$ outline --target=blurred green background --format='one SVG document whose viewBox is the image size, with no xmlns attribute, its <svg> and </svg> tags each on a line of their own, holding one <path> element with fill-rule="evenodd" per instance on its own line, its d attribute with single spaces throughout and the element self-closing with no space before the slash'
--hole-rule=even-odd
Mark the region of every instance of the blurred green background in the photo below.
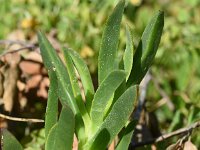
<svg viewBox="0 0 200 150">
<path fill-rule="evenodd" d="M 159 121 L 159 125 L 162 132 L 169 132 L 186 126 L 200 119 L 200 68 L 199 70 L 200 62 L 200 1 L 198 0 L 129 0 L 124 14 L 120 39 L 119 49 L 122 55 L 125 45 L 125 25 L 127 24 L 131 27 L 134 39 L 135 46 L 137 46 L 140 37 L 148 21 L 157 10 L 164 10 L 165 14 L 165 25 L 163 34 L 156 58 L 150 72 L 153 78 L 150 82 L 147 90 L 146 105 L 148 111 L 155 113 Z M 119 0 L 31 0 L 0 0 L 0 39 L 6 39 L 10 33 L 17 31 L 23 34 L 24 40 L 29 40 L 33 38 L 39 29 L 43 30 L 47 33 L 54 33 L 54 37 L 61 45 L 65 45 L 77 50 L 86 61 L 92 74 L 96 74 L 97 68 L 97 60 L 103 27 L 107 17 L 118 1 Z M 200 137 L 197 129 L 192 136 L 192 140 L 198 148 L 200 146 Z"/>
</svg>

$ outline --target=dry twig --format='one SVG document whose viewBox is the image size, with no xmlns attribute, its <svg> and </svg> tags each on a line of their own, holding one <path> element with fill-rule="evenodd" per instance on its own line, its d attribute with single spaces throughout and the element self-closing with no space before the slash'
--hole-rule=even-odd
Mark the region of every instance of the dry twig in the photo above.
<svg viewBox="0 0 200 150">
<path fill-rule="evenodd" d="M 11 40 L 0 40 L 0 45 L 7 45 L 7 47 L 9 47 L 13 45 L 20 45 L 21 47 L 17 49 L 11 50 L 7 50 L 8 48 L 5 50 L 3 52 L 0 56 L 1 57 L 7 54 L 12 53 L 18 52 L 24 50 L 28 50 L 26 49 L 31 50 L 32 50 L 36 48 L 37 48 L 37 46 L 33 44 L 25 42 L 26 41 Z"/>
<path fill-rule="evenodd" d="M 193 129 L 200 127 L 200 121 L 198 121 L 194 123 L 187 127 L 179 129 L 173 132 L 162 135 L 157 138 L 148 140 L 149 141 L 145 141 L 137 143 L 133 143 L 130 145 L 130 149 L 132 149 L 138 147 L 147 145 L 156 143 L 166 140 L 170 138 L 178 135 L 182 134 L 186 135 L 184 134 L 190 133 L 194 130 Z"/>
<path fill-rule="evenodd" d="M 167 104 L 170 109 L 170 110 L 174 110 L 175 108 L 170 98 L 164 90 L 160 87 L 159 83 L 156 79 L 156 77 L 155 79 L 152 75 L 151 78 L 153 82 L 155 87 L 163 98 L 166 100 Z"/>
<path fill-rule="evenodd" d="M 34 119 L 24 118 L 20 118 L 8 116 L 0 113 L 0 118 L 4 118 L 5 119 L 14 121 L 25 122 L 38 123 L 43 123 L 44 121 L 45 120 L 38 119 Z"/>
<path fill-rule="evenodd" d="M 36 46 L 35 45 L 31 45 L 29 46 L 21 47 L 21 48 L 13 50 L 8 51 L 4 51 L 0 56 L 1 57 L 6 55 L 10 53 L 13 53 L 18 52 L 24 50 L 28 50 L 26 49 L 32 50 L 36 48 Z"/>
<path fill-rule="evenodd" d="M 16 44 L 24 46 L 29 45 L 31 45 L 25 42 L 26 41 L 12 40 L 0 40 L 0 44 L 5 44 L 12 45 Z"/>
</svg>

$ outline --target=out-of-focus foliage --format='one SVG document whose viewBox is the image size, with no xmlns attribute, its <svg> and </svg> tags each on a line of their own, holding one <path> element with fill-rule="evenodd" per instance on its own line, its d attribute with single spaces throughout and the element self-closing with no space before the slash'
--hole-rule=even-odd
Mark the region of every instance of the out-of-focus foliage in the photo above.
<svg viewBox="0 0 200 150">
<path fill-rule="evenodd" d="M 170 97 L 177 111 L 181 115 L 176 115 L 178 116 L 185 115 L 184 119 L 179 119 L 179 123 L 181 121 L 189 123 L 199 118 L 198 110 L 200 106 L 198 102 L 199 102 L 200 98 L 200 72 L 198 68 L 200 61 L 200 30 L 198 26 L 200 22 L 200 17 L 196 14 L 200 14 L 200 6 L 198 1 L 189 1 L 186 0 L 182 2 L 178 1 L 171 3 L 167 1 L 157 4 L 153 7 L 149 7 L 152 2 L 145 3 L 137 13 L 138 19 L 141 13 L 146 12 L 141 9 L 145 9 L 149 12 L 160 6 L 164 10 L 166 14 L 165 18 L 166 18 L 164 31 L 163 36 L 156 58 L 155 64 L 152 70 L 153 75 L 158 81 L 161 87 Z M 149 99 L 155 100 L 159 98 L 156 94 L 152 92 L 151 88 L 149 88 Z M 168 111 L 169 118 L 173 118 L 170 114 Z M 174 117 L 174 111 L 171 113 Z"/>
<path fill-rule="evenodd" d="M 127 6 L 125 10 L 125 15 L 122 26 L 120 49 L 125 49 L 125 26 L 126 22 L 133 30 L 134 45 L 137 46 L 140 36 L 149 19 L 156 10 L 164 10 L 165 14 L 165 26 L 161 42 L 151 71 L 152 75 L 161 88 L 169 97 L 173 105 L 168 105 L 168 101 L 162 100 L 162 96 L 156 87 L 153 81 L 150 82 L 147 95 L 147 109 L 150 111 L 155 111 L 163 130 L 170 131 L 180 128 L 192 123 L 200 118 L 200 105 L 198 102 L 200 99 L 200 71 L 199 67 L 200 61 L 200 30 L 199 26 L 200 22 L 200 0 L 181 0 L 177 1 L 167 0 L 127 0 Z M 97 68 L 97 58 L 102 32 L 102 26 L 105 22 L 106 16 L 111 13 L 110 11 L 119 0 L 67 0 L 63 1 L 59 0 L 0 0 L 0 18 L 1 22 L 0 27 L 0 38 L 4 39 L 8 33 L 14 30 L 19 29 L 24 31 L 28 37 L 32 33 L 36 33 L 35 31 L 40 28 L 47 32 L 55 28 L 57 32 L 56 37 L 61 43 L 66 44 L 79 52 L 86 60 L 89 66 L 91 72 L 95 72 Z M 192 139 L 198 147 L 200 145 L 200 138 L 194 133 Z M 158 105 L 160 101 L 162 105 Z"/>
<path fill-rule="evenodd" d="M 28 150 L 39 150 L 44 149 L 45 137 L 45 133 L 44 129 L 40 129 L 42 130 L 36 130 L 32 132 L 29 136 L 25 137 L 22 141 L 22 143 L 28 143 L 24 146 L 25 148 L 23 149 Z"/>
<path fill-rule="evenodd" d="M 56 38 L 61 42 L 68 45 L 72 46 L 75 50 L 79 51 L 82 57 L 87 58 L 88 63 L 90 67 L 90 70 L 94 72 L 96 70 L 97 66 L 96 62 L 101 36 L 103 29 L 102 27 L 106 20 L 106 17 L 117 2 L 116 0 L 105 1 L 93 1 L 85 0 L 87 1 L 73 0 L 67 0 L 63 1 L 59 0 L 19 0 L 9 0 L 7 1 L 1 0 L 0 10 L 1 14 L 0 18 L 1 22 L 0 29 L 0 38 L 5 38 L 6 35 L 12 31 L 17 29 L 22 30 L 26 33 L 27 38 L 32 35 L 35 34 L 37 29 L 41 29 L 49 33 L 52 29 L 56 29 Z"/>
<path fill-rule="evenodd" d="M 157 83 L 163 91 L 167 94 L 171 101 L 171 106 L 167 99 L 163 100 L 158 88 L 157 89 L 155 85 L 152 81 L 148 89 L 147 104 L 149 110 L 155 110 L 162 127 L 168 131 L 172 131 L 190 124 L 195 121 L 199 120 L 200 116 L 199 109 L 200 111 L 199 99 L 200 101 L 200 72 L 199 68 L 200 60 L 200 30 L 198 27 L 200 23 L 200 17 L 196 14 L 200 14 L 200 3 L 198 0 L 188 1 L 190 0 L 172 1 L 150 1 L 146 2 L 138 8 L 137 13 L 135 14 L 137 22 L 136 29 L 135 31 L 139 31 L 142 30 L 142 21 L 146 22 L 147 18 L 146 19 L 147 14 L 152 12 L 156 9 L 163 9 L 165 12 L 165 25 L 163 34 L 160 46 L 154 62 L 154 66 L 151 71 L 152 74 Z M 195 134 L 192 136 L 192 140 L 196 143 L 197 147 L 199 147 L 199 139 Z M 160 107 L 159 105 L 159 101 L 160 103 L 165 102 Z M 156 104 L 158 104 L 156 109 Z"/>
<path fill-rule="evenodd" d="M 119 0 L 111 0 L 107 1 L 91 0 L 82 1 L 78 0 L 68 0 L 64 1 L 58 0 L 51 0 L 47 1 L 43 0 L 19 0 L 21 1 L 14 0 L 10 0 L 6 1 L 2 0 L 0 7 L 1 14 L 0 18 L 2 22 L 0 26 L 0 38 L 5 39 L 10 32 L 14 30 L 21 30 L 24 32 L 27 39 L 31 38 L 31 36 L 35 35 L 37 30 L 42 29 L 43 31 L 50 32 L 55 29 L 55 38 L 59 40 L 63 44 L 70 46 L 79 52 L 83 58 L 85 58 L 89 66 L 90 72 L 95 72 L 97 68 L 97 59 L 100 42 L 104 25 L 106 21 L 106 16 L 110 14 L 110 10 L 113 9 Z M 123 49 L 125 45 L 125 36 L 125 26 L 129 21 L 125 17 L 122 26 L 120 49 Z M 133 26 L 131 23 L 128 25 Z"/>
</svg>

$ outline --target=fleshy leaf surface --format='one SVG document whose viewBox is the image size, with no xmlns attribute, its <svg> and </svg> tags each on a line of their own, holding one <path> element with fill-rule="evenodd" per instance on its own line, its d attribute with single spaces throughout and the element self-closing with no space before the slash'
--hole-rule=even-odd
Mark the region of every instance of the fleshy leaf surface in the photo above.
<svg viewBox="0 0 200 150">
<path fill-rule="evenodd" d="M 81 78 L 84 80 L 84 84 L 87 84 L 87 88 L 89 86 L 89 87 L 94 94 L 94 92 L 93 85 L 89 85 L 90 84 L 92 83 L 88 68 L 87 67 L 86 65 L 77 53 L 72 51 L 70 53 L 70 50 L 66 48 L 64 48 L 63 51 L 64 57 L 66 64 L 66 65 L 69 75 L 75 99 L 76 99 L 77 103 L 78 106 L 84 122 L 86 130 L 87 133 L 89 129 L 88 123 L 89 124 L 91 120 L 90 119 L 89 115 L 87 111 L 83 100 L 81 95 L 81 91 L 78 83 L 78 79 L 75 70 L 74 66 L 75 63 L 77 67 L 76 67 L 81 74 L 80 76 L 85 76 Z M 86 67 L 88 69 L 83 69 Z M 74 61 L 74 64 L 73 63 Z"/>
<path fill-rule="evenodd" d="M 91 105 L 94 94 L 94 89 L 91 76 L 88 68 L 86 64 L 83 59 L 82 59 L 78 53 L 72 50 L 68 49 L 68 51 L 78 72 L 81 78 L 81 81 L 84 89 L 86 100 L 86 106 L 88 110 L 88 112 L 89 112 Z"/>
<path fill-rule="evenodd" d="M 128 79 L 129 76 L 131 72 L 133 62 L 133 58 L 135 51 L 134 46 L 133 39 L 130 29 L 128 25 L 126 25 L 126 48 L 124 54 L 123 60 L 124 64 L 124 70 L 126 71 L 127 75 L 126 79 Z"/>
<path fill-rule="evenodd" d="M 54 71 L 49 71 L 48 74 L 49 74 L 50 84 L 48 92 L 48 97 L 46 110 L 45 119 L 45 138 L 47 138 L 49 132 L 52 127 L 56 124 L 58 117 L 58 101 L 57 84 L 57 80 L 56 75 Z"/>
<path fill-rule="evenodd" d="M 132 68 L 131 73 L 127 82 L 127 85 L 130 86 L 133 84 L 139 84 L 145 75 L 153 61 L 159 45 L 163 29 L 164 23 L 164 12 L 160 11 L 154 15 L 146 27 L 144 31 L 141 39 L 135 53 L 133 60 L 133 64 Z"/>
<path fill-rule="evenodd" d="M 62 150 L 68 150 L 72 149 L 73 140 L 75 124 L 75 120 L 73 112 L 68 107 L 64 106 L 61 111 L 60 118 L 59 116 L 59 121 L 54 125 L 50 131 L 48 138 L 47 136 L 46 149 L 49 150 L 53 150 L 57 149 Z"/>
<path fill-rule="evenodd" d="M 87 150 L 87 148 L 91 150 L 101 150 L 106 148 L 107 146 L 115 137 L 125 125 L 129 118 L 134 108 L 135 103 L 137 99 L 138 91 L 138 90 L 137 86 L 131 86 L 123 93 L 115 103 L 112 108 L 110 112 L 106 118 L 103 123 L 99 128 L 95 135 L 89 139 L 89 140 L 85 146 Z"/>
<path fill-rule="evenodd" d="M 98 78 L 99 86 L 101 83 L 106 77 L 111 72 L 116 69 L 115 67 L 115 63 L 117 55 L 118 44 L 120 31 L 120 26 L 124 9 L 125 2 L 124 1 L 120 1 L 115 8 L 113 12 L 108 19 L 106 23 L 102 38 L 102 40 L 99 53 L 98 62 Z"/>
<path fill-rule="evenodd" d="M 59 86 L 62 89 L 58 92 L 63 92 L 64 94 L 62 95 L 66 95 L 67 99 L 61 99 L 61 103 L 66 104 L 68 104 L 74 113 L 76 114 L 80 111 L 79 110 L 75 101 L 74 98 L 72 89 L 69 76 L 67 71 L 63 63 L 57 54 L 55 50 L 52 46 L 48 40 L 42 32 L 39 32 L 38 35 L 39 44 L 43 61 L 46 69 L 55 71 L 57 78 L 57 79 Z"/>
<path fill-rule="evenodd" d="M 105 110 L 106 107 L 110 99 L 112 98 L 115 91 L 119 86 L 125 79 L 126 78 L 126 74 L 125 72 L 121 70 L 122 71 L 117 70 L 119 71 L 114 71 L 109 74 L 101 84 L 97 90 L 95 94 L 91 109 L 91 113 L 90 114 L 92 121 L 97 127 L 100 126 L 103 121 Z"/>
<path fill-rule="evenodd" d="M 58 88 L 58 96 L 63 106 L 69 106 L 70 108 L 73 112 L 75 116 L 76 124 L 76 133 L 79 139 L 84 139 L 85 137 L 85 130 L 84 125 L 81 114 L 76 101 L 74 97 L 72 88 L 68 72 L 65 66 L 48 40 L 42 32 L 39 32 L 38 35 L 38 39 L 42 57 L 45 67 L 48 71 L 53 71 L 56 73 Z"/>
</svg>

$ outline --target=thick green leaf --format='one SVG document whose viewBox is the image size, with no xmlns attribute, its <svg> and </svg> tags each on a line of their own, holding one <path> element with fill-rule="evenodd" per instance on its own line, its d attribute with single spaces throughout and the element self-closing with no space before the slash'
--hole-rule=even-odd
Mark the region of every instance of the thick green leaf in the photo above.
<svg viewBox="0 0 200 150">
<path fill-rule="evenodd" d="M 102 124 L 105 112 L 105 109 L 109 101 L 113 96 L 115 91 L 119 86 L 122 82 L 123 81 L 124 81 L 126 77 L 126 73 L 123 71 L 114 71 L 110 73 L 100 85 L 96 92 L 94 96 L 94 99 L 92 103 L 91 111 L 90 115 L 93 123 L 94 123 L 95 127 L 97 127 L 101 125 Z"/>
<path fill-rule="evenodd" d="M 111 72 L 116 69 L 115 67 L 116 55 L 118 47 L 119 36 L 120 32 L 120 26 L 124 9 L 125 2 L 124 1 L 120 1 L 115 8 L 113 12 L 109 18 L 108 19 L 103 33 L 101 45 L 99 53 L 98 70 L 98 78 L 99 86 L 101 83 L 106 77 Z"/>
<path fill-rule="evenodd" d="M 127 88 L 126 87 L 126 79 L 124 79 L 124 80 L 118 88 L 116 89 L 112 103 L 108 111 L 106 112 L 109 113 L 113 106 L 116 101 L 116 99 L 117 101 L 119 97 L 125 92 Z"/>
<path fill-rule="evenodd" d="M 89 124 L 91 120 L 90 119 L 89 115 L 85 107 L 85 105 L 82 99 L 80 88 L 78 84 L 78 80 L 76 75 L 74 65 L 72 61 L 72 57 L 77 67 L 79 71 L 82 75 L 80 76 L 83 76 L 84 84 L 85 85 L 88 87 L 86 88 L 91 90 L 90 91 L 94 93 L 93 85 L 90 83 L 89 82 L 91 82 L 91 78 L 89 74 L 89 71 L 87 67 L 86 64 L 85 65 L 83 61 L 79 56 L 79 55 L 74 52 L 69 53 L 69 49 L 64 48 L 63 51 L 64 57 L 66 64 L 66 65 L 69 75 L 72 87 L 75 98 L 80 111 L 83 118 L 84 123 L 86 128 L 86 132 L 88 132 L 89 128 L 88 124 Z M 84 68 L 82 67 L 86 67 L 87 68 L 86 70 L 88 71 L 83 71 Z M 87 92 L 87 94 L 89 93 L 91 92 Z M 72 56 L 69 55 L 71 54 Z M 88 81 L 88 84 L 87 82 Z"/>
<path fill-rule="evenodd" d="M 133 41 L 132 35 L 130 29 L 128 25 L 126 25 L 126 39 L 127 37 L 126 42 L 126 48 L 124 54 L 123 60 L 124 64 L 124 70 L 126 71 L 127 75 L 126 79 L 128 80 L 128 78 L 131 72 L 133 62 L 133 58 L 135 51 Z"/>
<path fill-rule="evenodd" d="M 115 137 L 125 125 L 129 118 L 134 108 L 135 102 L 136 102 L 138 93 L 137 86 L 130 86 L 115 103 L 112 109 L 104 121 L 101 127 L 100 127 L 95 135 L 89 139 L 88 143 L 85 146 L 86 149 L 95 150 L 101 150 L 106 148 L 106 147 Z"/>
<path fill-rule="evenodd" d="M 67 71 L 63 63 L 59 57 L 58 56 L 55 50 L 42 32 L 39 32 L 38 34 L 38 38 L 41 51 L 42 58 L 46 69 L 49 71 L 51 70 L 55 71 L 57 77 L 58 89 L 58 95 L 62 105 L 68 105 L 74 113 L 76 122 L 76 133 L 79 139 L 84 139 L 85 137 L 85 131 L 83 122 L 82 117 L 80 114 L 80 111 L 78 107 L 75 99 L 73 93 L 69 76 Z"/>
<path fill-rule="evenodd" d="M 81 77 L 81 81 L 83 85 L 84 90 L 86 98 L 86 106 L 89 112 L 91 105 L 94 93 L 94 89 L 92 81 L 89 70 L 86 64 L 82 58 L 81 58 L 79 54 L 72 50 L 69 50 L 70 55 L 80 76 Z"/>
<path fill-rule="evenodd" d="M 76 134 L 78 138 L 80 141 L 80 143 L 84 141 L 85 141 L 86 135 L 85 128 L 82 116 L 80 112 L 76 112 L 78 113 L 74 112 L 76 113 L 75 116 L 75 120 L 76 124 L 75 128 L 76 130 Z M 60 82 L 58 79 L 58 91 L 59 95 L 58 95 L 60 100 L 62 101 L 60 102 L 66 102 L 68 98 L 67 94 L 67 90 L 66 92 L 65 90 L 62 86 L 61 80 Z M 63 106 L 66 106 L 66 104 L 63 104 Z M 75 101 L 75 98 L 72 100 Z"/>
<path fill-rule="evenodd" d="M 127 85 L 130 86 L 133 84 L 139 84 L 145 75 L 153 61 L 154 58 L 157 51 L 157 49 L 159 45 L 162 33 L 164 24 L 164 12 L 160 11 L 150 20 L 144 31 L 133 59 L 133 65 L 131 73 L 127 82 Z"/>
<path fill-rule="evenodd" d="M 58 86 L 62 89 L 60 91 L 66 94 L 67 99 L 61 99 L 64 101 L 60 101 L 64 104 L 68 104 L 74 113 L 77 114 L 79 111 L 76 102 L 75 102 L 72 89 L 69 76 L 67 71 L 64 65 L 61 60 L 58 56 L 55 50 L 42 32 L 39 32 L 38 34 L 39 44 L 41 51 L 42 58 L 44 63 L 47 70 L 52 70 L 56 72 L 57 79 L 59 84 L 61 84 Z"/>
<path fill-rule="evenodd" d="M 72 87 L 73 92 L 75 97 L 77 97 L 81 96 L 81 92 L 80 88 L 78 84 L 78 79 L 75 72 L 74 66 L 72 60 L 70 56 L 67 48 L 63 48 L 62 51 L 64 55 L 65 64 L 69 75 Z"/>
<path fill-rule="evenodd" d="M 18 141 L 8 130 L 4 129 L 3 130 L 3 150 L 23 150 L 23 147 L 22 146 Z"/>
<path fill-rule="evenodd" d="M 53 150 L 57 149 L 62 150 L 68 150 L 72 149 L 73 139 L 74 134 L 75 120 L 73 113 L 68 107 L 64 106 L 62 109 L 59 119 L 59 121 L 54 125 L 50 131 L 49 135 L 47 139 L 46 146 L 46 150 Z"/>
<path fill-rule="evenodd" d="M 47 138 L 48 135 L 51 128 L 56 124 L 58 117 L 58 101 L 57 84 L 57 80 L 56 75 L 54 71 L 49 71 L 48 74 L 49 74 L 50 84 L 48 94 L 48 98 L 46 110 L 45 121 L 45 137 Z"/>
<path fill-rule="evenodd" d="M 57 124 L 57 122 L 50 130 L 48 136 L 46 140 L 45 146 L 45 150 L 50 150 L 54 148 L 55 148 L 55 143 L 56 145 L 55 140 L 56 133 Z"/>
<path fill-rule="evenodd" d="M 134 130 L 137 123 L 136 121 L 131 121 L 125 129 L 122 136 L 121 141 L 120 139 L 118 146 L 117 144 L 116 150 L 128 150 L 129 145 L 131 141 Z"/>
</svg>

